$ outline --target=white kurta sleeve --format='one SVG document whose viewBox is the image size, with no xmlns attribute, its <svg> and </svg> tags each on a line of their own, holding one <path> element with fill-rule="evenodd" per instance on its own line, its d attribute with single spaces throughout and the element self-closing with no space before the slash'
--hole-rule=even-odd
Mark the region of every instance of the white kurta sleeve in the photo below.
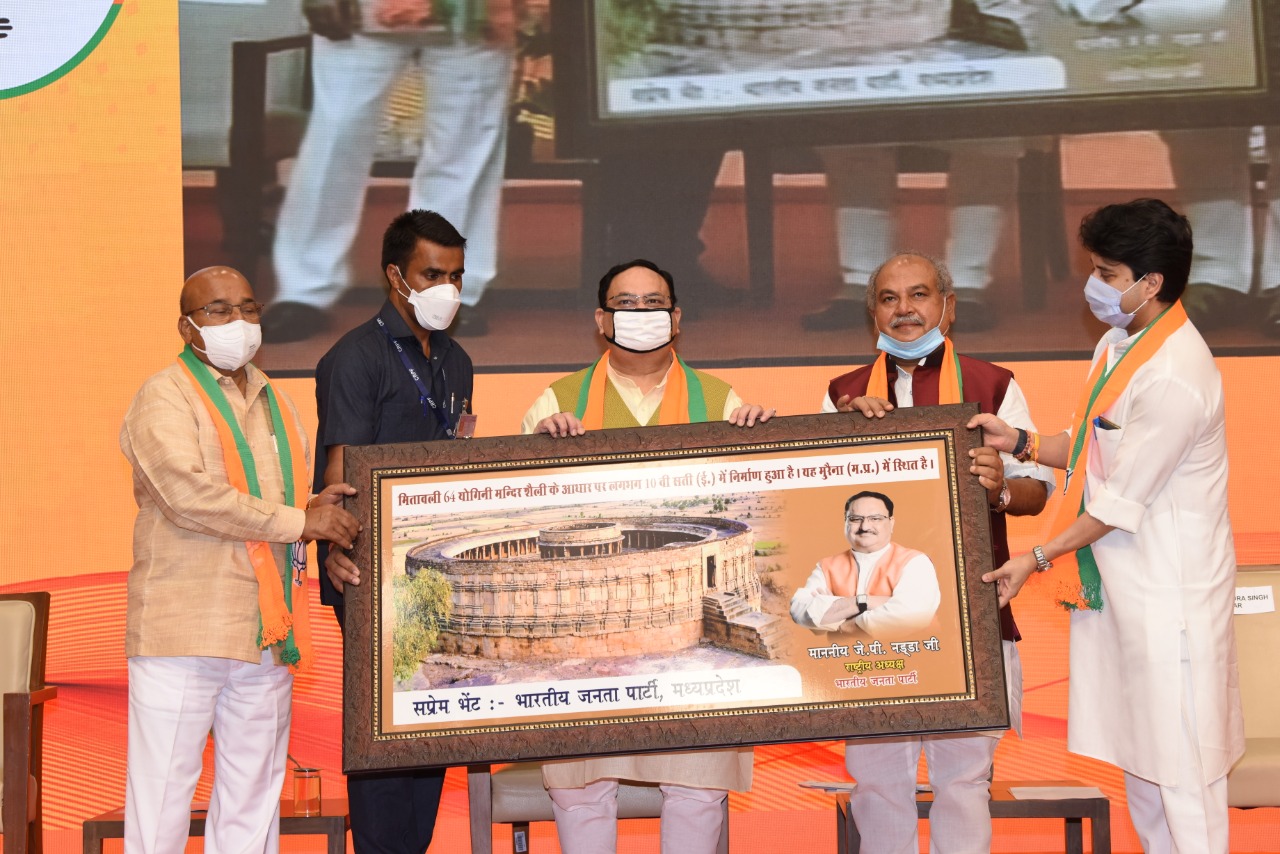
<svg viewBox="0 0 1280 854">
<path fill-rule="evenodd" d="M 837 631 L 842 623 L 822 624 L 821 619 L 840 597 L 833 595 L 827 585 L 826 577 L 820 566 L 815 566 L 805 585 L 794 593 L 790 605 L 790 613 L 793 620 L 797 625 L 816 630 Z"/>
<path fill-rule="evenodd" d="M 1016 381 L 1011 381 L 996 414 L 1003 421 L 1010 426 L 1033 432 L 1037 432 L 1024 395 Z M 1030 462 L 1019 462 L 1011 454 L 1001 453 L 1005 478 L 1010 479 L 1031 477 L 1046 483 L 1047 497 L 1051 497 L 1057 484 L 1053 471 L 1045 466 Z"/>
<path fill-rule="evenodd" d="M 1149 378 L 1136 375 L 1126 393 L 1135 394 L 1125 419 L 1117 430 L 1106 430 L 1090 424 L 1090 455 L 1105 453 L 1104 478 L 1099 487 L 1092 489 L 1085 511 L 1103 523 L 1130 533 L 1136 532 L 1148 507 L 1167 484 L 1174 471 L 1187 456 L 1204 429 L 1211 407 L 1198 389 L 1177 376 L 1163 375 Z M 1106 442 L 1110 446 L 1102 450 L 1098 442 Z"/>
<path fill-rule="evenodd" d="M 940 590 L 935 569 L 930 559 L 924 554 L 911 559 L 903 569 L 903 574 L 888 601 L 853 618 L 856 625 L 863 631 L 872 635 L 881 633 L 911 631 L 924 628 L 933 620 L 940 603 Z"/>
<path fill-rule="evenodd" d="M 549 386 L 536 400 L 523 417 L 521 425 L 521 433 L 527 435 L 534 432 L 538 424 L 545 418 L 560 412 L 558 398 Z"/>
<path fill-rule="evenodd" d="M 820 409 L 820 412 L 825 414 L 839 412 L 829 393 L 824 395 Z"/>
</svg>

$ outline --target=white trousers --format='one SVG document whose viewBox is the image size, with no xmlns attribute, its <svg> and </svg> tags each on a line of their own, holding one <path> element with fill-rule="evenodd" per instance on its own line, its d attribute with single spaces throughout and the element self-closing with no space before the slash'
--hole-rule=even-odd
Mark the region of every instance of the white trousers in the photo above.
<svg viewBox="0 0 1280 854">
<path fill-rule="evenodd" d="M 1208 783 L 1204 782 L 1199 750 L 1190 660 L 1185 632 L 1182 636 L 1182 736 L 1177 747 L 1179 759 L 1177 786 L 1162 786 L 1125 772 L 1126 793 L 1130 814 L 1144 852 L 1148 854 L 1229 854 L 1229 815 L 1226 775 Z"/>
<path fill-rule="evenodd" d="M 290 722 L 292 677 L 287 667 L 274 665 L 268 650 L 259 665 L 226 659 L 195 657 L 136 657 L 128 659 L 129 687 L 125 845 L 126 854 L 181 854 L 187 844 L 192 798 L 202 771 L 202 756 L 211 728 L 215 744 L 214 780 L 205 833 L 205 851 L 214 854 L 275 854 L 279 849 L 279 806 L 285 771 Z"/>
<path fill-rule="evenodd" d="M 1019 140 L 998 139 L 982 142 L 949 143 L 944 146 L 950 153 L 947 187 L 949 227 L 945 261 L 958 289 L 983 289 L 991 282 L 990 267 L 1007 214 L 1017 203 L 1017 159 L 1023 150 Z M 897 149 L 893 146 L 864 145 L 820 148 L 832 201 L 836 209 L 839 254 L 845 286 L 839 297 L 850 298 L 866 286 L 873 270 L 901 247 L 896 245 L 893 208 L 897 187 Z"/>
<path fill-rule="evenodd" d="M 850 799 L 851 812 L 862 839 L 861 854 L 916 854 L 919 850 L 916 792 L 917 764 L 923 750 L 935 799 L 930 812 L 930 851 L 934 854 L 978 854 L 990 851 L 989 779 L 998 738 L 987 735 L 932 735 L 928 736 L 850 741 L 846 747 L 846 767 L 858 784 Z"/>
<path fill-rule="evenodd" d="M 617 780 L 606 779 L 595 781 L 582 788 L 553 788 L 548 790 L 552 800 L 558 836 L 563 854 L 615 854 L 617 847 L 617 795 L 619 784 Z M 723 803 L 728 794 L 725 790 L 688 787 L 664 784 L 659 787 L 663 797 L 660 822 L 661 854 L 716 854 L 721 835 L 723 816 Z"/>
<path fill-rule="evenodd" d="M 1223 128 L 1168 133 L 1163 136 L 1168 145 L 1173 176 L 1196 237 L 1189 283 L 1213 284 L 1248 294 L 1250 288 L 1255 247 L 1252 223 L 1249 145 L 1249 128 Z M 1267 151 L 1270 163 L 1267 186 L 1267 203 L 1260 287 L 1265 290 L 1280 287 L 1280 126 L 1267 128 Z"/>
<path fill-rule="evenodd" d="M 313 36 L 313 109 L 278 219 L 274 253 L 278 302 L 290 301 L 328 308 L 353 281 L 349 255 L 359 227 L 376 140 L 390 88 L 417 54 L 426 89 L 422 146 L 410 187 L 409 207 L 435 210 L 449 220 L 468 241 L 462 303 L 474 306 L 497 270 L 498 229 L 505 156 L 508 93 L 512 74 L 512 58 L 507 50 L 479 45 L 417 47 L 388 38 L 357 33 L 343 42 Z M 371 269 L 361 274 L 382 283 L 382 272 Z"/>
<path fill-rule="evenodd" d="M 934 800 L 929 816 L 931 854 L 985 854 L 991 849 L 990 786 L 994 756 L 1002 731 L 991 731 L 977 734 L 935 735 L 849 741 L 846 746 L 846 768 L 858 784 L 850 799 L 851 812 L 862 839 L 861 854 L 918 854 L 919 846 L 915 788 L 920 754 L 925 756 Z M 1022 675 L 1020 657 L 1013 641 L 1002 641 L 1012 727 L 1021 733 Z"/>
</svg>

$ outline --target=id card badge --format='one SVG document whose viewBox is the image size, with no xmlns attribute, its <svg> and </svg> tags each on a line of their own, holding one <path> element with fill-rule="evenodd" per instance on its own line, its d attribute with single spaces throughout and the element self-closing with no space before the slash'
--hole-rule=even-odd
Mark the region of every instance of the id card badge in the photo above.
<svg viewBox="0 0 1280 854">
<path fill-rule="evenodd" d="M 464 413 L 459 416 L 455 429 L 455 438 L 462 439 L 468 439 L 473 438 L 476 428 L 477 416 L 472 413 Z"/>
</svg>

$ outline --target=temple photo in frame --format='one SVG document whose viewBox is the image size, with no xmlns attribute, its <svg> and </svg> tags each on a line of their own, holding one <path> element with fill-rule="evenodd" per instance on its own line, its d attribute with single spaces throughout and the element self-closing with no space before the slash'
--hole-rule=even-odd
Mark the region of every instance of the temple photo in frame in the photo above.
<svg viewBox="0 0 1280 854">
<path fill-rule="evenodd" d="M 451 764 L 918 731 L 964 730 L 1004 725 L 1007 720 L 993 589 L 977 580 L 990 563 L 984 498 L 973 505 L 966 453 L 977 438 L 962 428 L 964 407 L 945 407 L 865 423 L 843 416 L 784 418 L 746 431 L 719 424 L 594 433 L 568 442 L 541 436 L 348 450 L 348 479 L 368 486 L 356 504 L 369 515 L 355 557 L 373 570 L 352 604 L 362 616 L 347 635 L 347 769 Z M 888 550 L 886 578 L 844 591 L 851 551 Z M 824 619 L 833 600 L 858 594 L 859 619 Z"/>
</svg>

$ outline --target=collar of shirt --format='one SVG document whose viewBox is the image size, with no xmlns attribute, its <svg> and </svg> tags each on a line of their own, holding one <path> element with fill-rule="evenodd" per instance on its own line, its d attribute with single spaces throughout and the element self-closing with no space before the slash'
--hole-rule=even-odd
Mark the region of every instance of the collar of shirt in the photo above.
<svg viewBox="0 0 1280 854">
<path fill-rule="evenodd" d="M 1128 351 L 1142 330 L 1130 336 L 1124 328 L 1112 328 L 1103 336 L 1106 343 L 1107 363 L 1109 370 Z"/>
<path fill-rule="evenodd" d="M 421 355 L 422 351 L 416 336 L 394 305 L 387 298 L 377 314 L 395 339 L 410 339 L 414 344 L 410 349 Z M 431 352 L 431 362 L 433 371 L 438 370 L 446 353 L 453 345 L 452 340 L 445 331 L 432 330 L 428 333 Z"/>
<path fill-rule="evenodd" d="M 917 362 L 917 367 L 926 367 L 940 368 L 945 351 L 945 343 Z M 892 355 L 887 355 L 886 365 L 889 378 L 892 380 L 900 373 L 897 361 Z"/>
<path fill-rule="evenodd" d="M 670 374 L 670 367 L 660 382 L 647 393 L 642 393 L 636 383 L 631 379 L 617 373 L 611 363 L 606 366 L 608 379 L 612 382 L 619 395 L 640 424 L 646 424 L 662 401 Z M 673 357 L 671 367 L 675 367 L 677 363 Z"/>
<path fill-rule="evenodd" d="M 913 406 L 913 378 L 914 374 L 899 370 L 899 366 L 893 356 L 888 356 L 887 361 L 887 380 L 892 383 L 895 400 L 895 405 L 904 408 Z M 917 362 L 917 367 L 928 367 L 937 368 L 941 366 L 945 348 L 945 344 Z"/>
<path fill-rule="evenodd" d="M 246 385 L 243 397 L 246 409 L 252 406 L 258 395 L 267 384 L 266 376 L 250 362 L 245 365 L 246 379 Z M 208 366 L 214 375 L 219 386 L 227 394 L 233 392 L 240 393 L 233 377 L 214 366 Z"/>
</svg>

